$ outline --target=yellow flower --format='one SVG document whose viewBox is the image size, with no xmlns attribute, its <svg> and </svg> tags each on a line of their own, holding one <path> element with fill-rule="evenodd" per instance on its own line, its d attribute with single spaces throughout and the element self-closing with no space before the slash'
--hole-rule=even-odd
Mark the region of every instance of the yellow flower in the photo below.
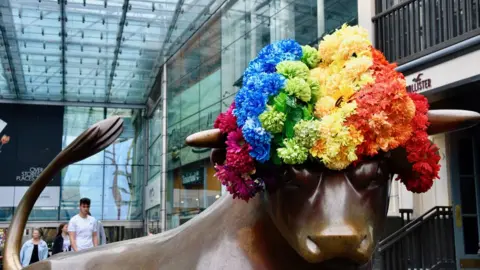
<svg viewBox="0 0 480 270">
<path fill-rule="evenodd" d="M 321 118 L 326 115 L 332 112 L 335 108 L 336 100 L 333 98 L 329 96 L 324 96 L 317 101 L 315 105 L 315 109 L 314 114 L 317 118 Z"/>
<path fill-rule="evenodd" d="M 320 137 L 315 144 L 310 150 L 310 154 L 314 157 L 320 158 L 329 169 L 340 170 L 346 168 L 349 164 L 357 159 L 355 152 L 357 146 L 363 142 L 363 135 L 352 126 L 345 126 L 344 123 L 347 117 L 355 113 L 356 105 L 355 101 L 350 103 L 345 103 L 339 108 L 335 107 L 331 113 L 322 117 L 319 127 Z"/>
<path fill-rule="evenodd" d="M 319 45 L 318 51 L 320 59 L 324 62 L 329 63 L 336 60 L 346 60 L 354 54 L 357 56 L 361 56 L 367 52 L 372 44 L 368 38 L 368 34 L 367 30 L 358 26 L 347 26 L 345 23 L 343 26 L 332 34 L 325 36 Z"/>
</svg>

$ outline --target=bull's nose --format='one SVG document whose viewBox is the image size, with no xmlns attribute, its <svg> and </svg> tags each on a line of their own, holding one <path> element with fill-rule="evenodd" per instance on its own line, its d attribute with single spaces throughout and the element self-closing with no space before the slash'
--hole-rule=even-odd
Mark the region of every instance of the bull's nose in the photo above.
<svg viewBox="0 0 480 270">
<path fill-rule="evenodd" d="M 362 264 L 368 261 L 370 256 L 368 246 L 369 246 L 366 234 L 362 234 L 347 226 L 336 226 L 334 227 L 329 227 L 324 230 L 318 235 L 312 235 L 307 238 L 307 247 L 313 254 L 321 254 L 322 260 L 326 260 L 334 258 L 344 258 L 351 259 L 361 264 Z"/>
</svg>

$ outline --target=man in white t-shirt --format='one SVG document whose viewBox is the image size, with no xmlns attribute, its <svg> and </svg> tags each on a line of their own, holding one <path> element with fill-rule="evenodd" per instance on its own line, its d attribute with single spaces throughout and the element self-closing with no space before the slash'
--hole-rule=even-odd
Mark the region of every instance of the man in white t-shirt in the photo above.
<svg viewBox="0 0 480 270">
<path fill-rule="evenodd" d="M 71 246 L 74 251 L 78 251 L 90 248 L 98 245 L 97 228 L 97 222 L 95 218 L 89 215 L 88 215 L 90 207 L 90 199 L 86 198 L 82 198 L 79 205 L 80 209 L 79 213 L 70 219 L 68 227 L 70 242 Z"/>
</svg>

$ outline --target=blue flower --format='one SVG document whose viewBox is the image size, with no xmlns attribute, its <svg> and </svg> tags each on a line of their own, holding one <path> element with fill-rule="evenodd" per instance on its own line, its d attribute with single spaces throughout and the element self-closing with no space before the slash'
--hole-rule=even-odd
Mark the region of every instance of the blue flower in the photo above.
<svg viewBox="0 0 480 270">
<path fill-rule="evenodd" d="M 292 54 L 295 58 L 295 60 L 300 60 L 302 56 L 302 50 L 301 45 L 294 40 L 292 39 L 287 39 L 285 40 L 281 40 L 275 43 L 273 43 L 276 48 L 280 51 L 285 54 Z"/>
<path fill-rule="evenodd" d="M 278 63 L 287 60 L 292 60 L 290 61 L 300 60 L 302 56 L 302 49 L 300 44 L 290 38 L 285 40 L 281 40 L 270 44 L 266 46 L 259 52 L 258 57 L 250 62 L 247 68 L 244 73 L 243 79 L 244 85 L 247 80 L 252 76 L 256 74 L 264 72 L 267 73 L 273 73 L 277 70 L 275 68 Z"/>
<path fill-rule="evenodd" d="M 237 118 L 237 126 L 242 127 L 247 119 L 248 118 L 256 118 L 265 110 L 268 99 L 267 95 L 266 95 L 260 91 L 252 91 L 244 87 L 237 94 L 235 98 L 235 104 L 236 108 L 234 109 L 233 113 Z"/>
<path fill-rule="evenodd" d="M 264 162 L 270 159 L 270 148 L 271 134 L 266 131 L 261 125 L 258 116 L 265 111 L 268 100 L 270 96 L 275 95 L 285 86 L 286 78 L 280 74 L 276 73 L 276 65 L 281 62 L 287 60 L 300 60 L 302 56 L 302 48 L 298 43 L 290 39 L 275 42 L 266 46 L 259 52 L 258 57 L 250 62 L 244 73 L 243 82 L 243 87 L 240 89 L 235 98 L 235 108 L 232 113 L 237 117 L 237 124 L 242 130 L 243 135 L 245 139 L 252 147 L 250 154 L 253 158 L 260 162 Z"/>
<path fill-rule="evenodd" d="M 245 121 L 245 125 L 242 128 L 242 133 L 245 139 L 250 145 L 252 148 L 250 154 L 253 158 L 262 163 L 269 160 L 270 156 L 270 147 L 271 135 L 262 127 L 260 122 L 257 117 L 256 119 L 249 118 Z"/>
<path fill-rule="evenodd" d="M 255 75 L 254 75 L 249 78 L 245 81 L 244 86 L 246 88 L 250 91 L 261 92 L 267 96 L 267 97 L 278 94 L 279 90 L 284 87 L 286 81 L 285 77 L 280 74 L 276 73 L 260 73 Z"/>
</svg>

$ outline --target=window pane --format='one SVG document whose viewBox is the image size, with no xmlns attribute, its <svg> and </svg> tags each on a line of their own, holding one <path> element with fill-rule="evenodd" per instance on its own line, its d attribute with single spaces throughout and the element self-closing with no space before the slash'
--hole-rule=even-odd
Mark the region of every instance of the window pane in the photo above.
<svg viewBox="0 0 480 270">
<path fill-rule="evenodd" d="M 119 166 L 121 165 L 105 165 L 105 180 L 104 193 L 103 220 L 128 220 L 136 218 L 138 208 L 141 207 L 141 192 L 137 191 L 142 189 L 142 185 L 138 185 L 135 180 L 132 171 L 133 167 L 129 165 Z"/>
<path fill-rule="evenodd" d="M 74 107 L 66 107 L 65 110 L 64 121 L 63 144 L 63 148 L 65 148 L 79 136 L 83 132 L 89 128 L 92 125 L 104 119 L 104 108 Z M 76 163 L 77 164 L 103 164 L 104 160 L 103 151 L 102 151 L 90 157 Z"/>
<path fill-rule="evenodd" d="M 157 174 L 161 171 L 162 159 L 162 137 L 157 137 L 156 141 L 153 144 L 149 150 L 149 175 L 148 179 L 150 180 L 151 179 Z"/>
<path fill-rule="evenodd" d="M 132 164 L 135 147 L 134 141 L 135 135 L 135 128 L 133 124 L 133 110 L 117 109 L 107 109 L 107 117 L 118 116 L 122 117 L 123 121 L 123 132 L 115 142 L 110 145 L 104 150 L 105 154 L 105 164 L 118 165 Z"/>
<path fill-rule="evenodd" d="M 162 129 L 162 111 L 158 107 L 157 110 L 156 108 L 152 117 L 149 121 L 149 127 L 150 131 L 149 138 L 149 147 L 153 144 L 156 139 L 161 135 Z"/>
<path fill-rule="evenodd" d="M 60 219 L 64 220 L 68 220 L 79 212 L 78 205 L 81 198 L 86 197 L 90 198 L 91 202 L 90 212 L 94 218 L 101 219 L 102 209 L 103 178 L 104 176 L 103 165 L 71 165 L 62 171 L 61 203 Z"/>
</svg>

